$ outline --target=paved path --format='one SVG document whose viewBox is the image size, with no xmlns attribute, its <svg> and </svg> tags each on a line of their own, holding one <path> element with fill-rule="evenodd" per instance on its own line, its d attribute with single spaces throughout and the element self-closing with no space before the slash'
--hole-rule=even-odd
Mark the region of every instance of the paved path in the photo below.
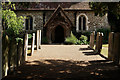
<svg viewBox="0 0 120 80">
<path fill-rule="evenodd" d="M 41 49 L 39 51 L 35 51 L 33 56 L 28 57 L 28 61 L 32 61 L 40 59 L 50 59 L 59 60 L 57 59 L 64 60 L 71 60 L 80 61 L 84 61 L 99 60 L 105 60 L 105 59 L 98 55 L 91 55 L 93 54 L 93 50 L 83 50 L 85 49 L 89 46 L 83 45 L 42 45 Z"/>
<path fill-rule="evenodd" d="M 28 60 L 25 65 L 20 66 L 13 74 L 5 78 L 4 80 L 19 80 L 23 79 L 32 80 L 97 80 L 95 79 L 102 80 L 119 80 L 120 71 L 119 67 L 114 64 L 110 61 L 108 61 L 101 57 L 100 55 L 93 53 L 93 51 L 88 49 L 86 45 L 42 45 L 40 50 L 36 51 L 35 51 L 33 56 L 28 56 Z"/>
</svg>

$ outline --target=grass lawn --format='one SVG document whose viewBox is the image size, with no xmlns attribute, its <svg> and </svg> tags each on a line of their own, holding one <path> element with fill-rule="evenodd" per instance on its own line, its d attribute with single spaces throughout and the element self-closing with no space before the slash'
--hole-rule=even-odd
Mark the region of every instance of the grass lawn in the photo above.
<svg viewBox="0 0 120 80">
<path fill-rule="evenodd" d="M 104 47 L 108 48 L 108 44 L 103 44 L 102 47 Z"/>
<path fill-rule="evenodd" d="M 106 57 L 108 57 L 108 44 L 103 44 L 102 47 L 101 54 L 105 56 Z"/>
<path fill-rule="evenodd" d="M 108 44 L 103 44 L 102 47 L 101 54 L 105 56 L 106 57 L 108 57 Z M 95 49 L 95 45 L 94 48 L 92 49 Z"/>
<path fill-rule="evenodd" d="M 31 50 L 32 49 L 28 48 L 27 53 L 29 56 L 31 54 Z"/>
</svg>

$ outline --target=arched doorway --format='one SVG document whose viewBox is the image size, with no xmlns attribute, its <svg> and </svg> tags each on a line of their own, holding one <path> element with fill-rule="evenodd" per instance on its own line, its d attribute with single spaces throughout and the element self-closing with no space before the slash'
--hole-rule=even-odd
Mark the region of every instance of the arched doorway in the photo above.
<svg viewBox="0 0 120 80">
<path fill-rule="evenodd" d="M 64 41 L 64 28 L 62 26 L 58 25 L 55 29 L 55 38 L 54 43 L 63 43 Z"/>
</svg>

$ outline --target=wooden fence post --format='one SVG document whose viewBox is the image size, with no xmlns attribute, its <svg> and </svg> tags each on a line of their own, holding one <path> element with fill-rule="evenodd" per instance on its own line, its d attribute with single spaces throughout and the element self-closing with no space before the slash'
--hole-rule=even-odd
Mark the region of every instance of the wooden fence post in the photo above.
<svg viewBox="0 0 120 80">
<path fill-rule="evenodd" d="M 98 51 L 100 54 L 102 47 L 102 33 L 100 33 L 99 40 L 99 46 Z"/>
<path fill-rule="evenodd" d="M 20 66 L 21 62 L 22 64 L 22 56 L 23 50 L 22 52 L 23 48 L 22 45 L 23 47 L 22 42 L 20 39 L 18 43 L 18 48 L 17 53 L 18 51 L 17 56 L 17 67 Z"/>
<path fill-rule="evenodd" d="M 100 53 L 102 48 L 102 35 L 103 37 L 102 33 L 98 32 L 97 34 L 96 41 L 95 53 Z"/>
<path fill-rule="evenodd" d="M 21 41 L 18 41 L 17 48 L 17 57 L 16 55 L 17 59 L 17 61 L 16 62 L 18 68 L 19 65 L 19 56 L 20 58 L 19 53 L 19 42 Z"/>
<path fill-rule="evenodd" d="M 113 57 L 113 61 L 118 64 L 120 63 L 119 60 L 120 62 L 119 58 L 120 60 L 120 33 L 115 33 L 114 36 L 114 43 L 113 50 L 114 56 Z"/>
<path fill-rule="evenodd" d="M 25 62 L 27 60 L 27 56 L 28 44 L 28 33 L 26 33 L 24 37 L 24 54 Z"/>
<path fill-rule="evenodd" d="M 92 32 L 90 35 L 90 46 L 88 47 L 92 48 Z"/>
<path fill-rule="evenodd" d="M 41 30 L 39 30 L 39 50 L 41 47 Z"/>
<path fill-rule="evenodd" d="M 39 48 L 39 30 L 37 30 L 36 37 L 36 50 L 40 49 Z"/>
<path fill-rule="evenodd" d="M 2 68 L 2 74 L 0 74 L 1 75 L 3 76 L 1 77 L 7 76 L 8 70 L 9 69 L 8 64 L 8 60 L 9 62 L 8 58 L 9 52 L 8 54 L 9 50 L 9 46 L 10 40 L 9 42 L 9 38 L 6 34 L 6 36 L 2 38 L 2 46 L 3 44 L 2 49 L 2 54 L 1 52 L 2 56 L 1 55 L 2 59 L 1 57 L 2 61 L 2 66 L 1 64 Z"/>
<path fill-rule="evenodd" d="M 110 32 L 109 34 L 109 38 L 108 45 L 109 43 L 108 48 L 108 58 L 109 60 L 113 60 L 113 54 L 114 56 L 113 52 L 114 40 L 114 32 Z"/>
<path fill-rule="evenodd" d="M 15 39 L 16 38 L 12 38 L 10 41 L 9 50 L 8 60 L 9 58 L 8 63 L 9 70 L 8 68 L 8 74 L 11 74 L 12 70 L 13 72 L 15 68 L 17 65 L 17 61 L 16 63 L 17 59 L 17 43 Z"/>
<path fill-rule="evenodd" d="M 31 55 L 33 55 L 35 42 L 35 33 L 33 33 L 32 38 L 31 50 Z"/>
<path fill-rule="evenodd" d="M 95 35 L 94 37 L 95 33 L 93 33 L 95 32 L 91 33 L 90 38 L 90 46 L 89 46 L 92 50 L 94 46 L 94 41 Z"/>
<path fill-rule="evenodd" d="M 99 44 L 99 40 L 100 32 L 97 32 L 96 42 L 95 51 L 97 54 L 98 52 Z"/>
</svg>

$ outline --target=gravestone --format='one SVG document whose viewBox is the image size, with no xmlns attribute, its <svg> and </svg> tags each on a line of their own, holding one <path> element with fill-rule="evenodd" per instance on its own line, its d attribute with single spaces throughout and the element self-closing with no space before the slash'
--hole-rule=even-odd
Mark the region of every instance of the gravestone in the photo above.
<svg viewBox="0 0 120 80">
<path fill-rule="evenodd" d="M 2 71 L 1 69 L 2 75 L 1 73 L 2 77 L 7 76 L 8 70 L 8 58 L 9 46 L 9 42 L 10 44 L 9 39 L 7 35 L 4 37 L 2 37 L 2 46 L 3 44 L 2 49 L 2 59 L 1 57 L 2 61 L 1 59 L 2 63 L 1 67 L 2 65 Z"/>
<path fill-rule="evenodd" d="M 17 67 L 21 65 L 19 64 L 22 64 L 22 60 L 23 56 L 22 58 L 23 49 L 23 45 L 21 40 L 19 40 L 18 44 L 17 57 Z"/>
<path fill-rule="evenodd" d="M 31 55 L 33 55 L 35 42 L 35 33 L 33 33 L 32 38 L 31 50 Z"/>
<path fill-rule="evenodd" d="M 109 35 L 108 48 L 108 58 L 109 60 L 113 60 L 113 54 L 114 56 L 113 51 L 114 39 L 114 32 L 110 32 Z"/>
<path fill-rule="evenodd" d="M 95 36 L 94 38 L 95 33 L 93 31 L 90 36 L 90 48 L 93 49 L 94 45 L 94 40 Z"/>
<path fill-rule="evenodd" d="M 96 41 L 95 53 L 100 53 L 102 48 L 102 35 L 103 37 L 102 33 L 98 32 L 97 34 Z"/>
<path fill-rule="evenodd" d="M 95 52 L 98 53 L 99 44 L 99 40 L 100 32 L 97 33 L 96 41 Z"/>
<path fill-rule="evenodd" d="M 41 30 L 39 30 L 39 50 L 41 47 Z"/>
<path fill-rule="evenodd" d="M 120 55 L 120 33 L 114 33 L 114 39 L 113 52 L 114 56 L 113 57 L 113 61 L 117 64 L 119 64 L 120 62 L 119 63 Z"/>
<path fill-rule="evenodd" d="M 40 49 L 39 48 L 39 30 L 37 30 L 36 35 L 36 50 Z"/>
<path fill-rule="evenodd" d="M 24 37 L 24 56 L 25 62 L 27 60 L 27 56 L 28 44 L 28 33 L 26 33 Z"/>
</svg>

